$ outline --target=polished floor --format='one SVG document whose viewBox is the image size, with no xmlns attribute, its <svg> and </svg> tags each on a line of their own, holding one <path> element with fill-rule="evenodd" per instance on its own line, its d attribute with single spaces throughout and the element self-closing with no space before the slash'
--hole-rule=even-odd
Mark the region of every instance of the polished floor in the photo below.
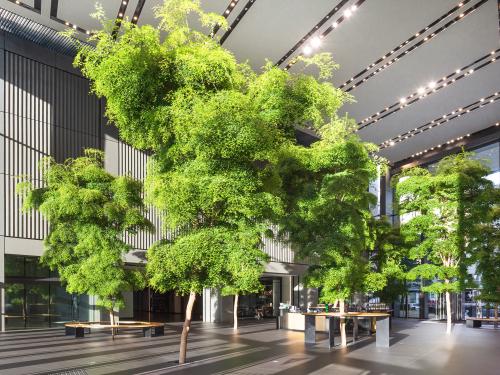
<svg viewBox="0 0 500 375">
<path fill-rule="evenodd" d="M 478 329 L 466 328 L 463 324 L 455 325 L 453 335 L 445 337 L 445 324 L 412 320 L 394 320 L 391 336 L 391 347 L 387 349 L 376 348 L 374 337 L 367 337 L 345 349 L 327 350 L 324 335 L 318 334 L 318 345 L 306 347 L 303 342 L 303 333 L 275 329 L 274 321 L 246 321 L 236 336 L 230 326 L 204 323 L 194 323 L 189 342 L 188 364 L 183 366 L 176 365 L 180 327 L 179 323 L 167 324 L 165 337 L 144 338 L 138 333 L 131 332 L 121 334 L 113 341 L 109 335 L 104 333 L 93 333 L 82 340 L 64 336 L 64 331 L 59 329 L 31 332 L 15 332 L 0 334 L 0 375 L 41 374 L 189 374 L 274 374 L 286 375 L 305 374 L 357 374 L 361 375 L 384 374 L 472 374 L 477 375 L 500 374 L 500 328 L 496 329 L 490 326 Z"/>
</svg>

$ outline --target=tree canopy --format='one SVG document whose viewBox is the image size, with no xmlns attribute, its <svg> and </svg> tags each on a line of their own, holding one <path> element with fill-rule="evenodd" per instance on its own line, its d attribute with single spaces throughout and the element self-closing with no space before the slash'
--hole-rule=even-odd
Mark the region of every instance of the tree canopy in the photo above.
<svg viewBox="0 0 500 375">
<path fill-rule="evenodd" d="M 139 230 L 149 230 L 154 227 L 143 215 L 144 206 L 141 197 L 142 183 L 127 176 L 115 177 L 103 169 L 103 154 L 100 150 L 86 149 L 85 156 L 67 160 L 61 164 L 57 163 L 51 158 L 42 159 L 40 163 L 43 187 L 35 188 L 28 182 L 21 182 L 18 187 L 21 194 L 25 195 L 24 209 L 29 211 L 34 209 L 40 211 L 50 224 L 49 234 L 44 242 L 45 252 L 40 260 L 52 269 L 56 269 L 68 292 L 72 293 L 94 295 L 98 297 L 97 303 L 111 311 L 116 307 L 123 306 L 123 292 L 144 287 L 145 281 L 143 272 L 126 268 L 123 258 L 132 248 L 123 239 L 124 233 L 135 234 Z"/>
</svg>

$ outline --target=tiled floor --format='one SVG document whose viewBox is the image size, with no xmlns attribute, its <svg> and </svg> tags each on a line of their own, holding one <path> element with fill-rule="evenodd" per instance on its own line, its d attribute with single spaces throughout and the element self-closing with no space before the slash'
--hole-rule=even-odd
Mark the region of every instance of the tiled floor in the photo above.
<svg viewBox="0 0 500 375">
<path fill-rule="evenodd" d="M 438 323 L 395 320 L 391 336 L 391 345 L 389 349 L 376 348 L 374 338 L 368 337 L 346 349 L 327 350 L 324 335 L 318 335 L 319 344 L 307 348 L 303 342 L 303 333 L 275 329 L 274 322 L 247 321 L 235 335 L 230 326 L 194 322 L 189 342 L 187 365 L 181 366 L 176 365 L 180 327 L 177 323 L 167 324 L 166 337 L 143 338 L 140 333 L 122 333 L 113 341 L 109 335 L 104 333 L 93 333 L 83 339 L 65 337 L 63 329 L 0 334 L 0 375 L 41 374 L 238 374 L 271 374 L 275 375 L 314 374 L 410 374 L 471 374 L 475 375 L 500 374 L 500 328 L 486 327 L 479 329 L 469 329 L 462 325 L 456 325 L 450 338 L 444 335 L 445 325 Z"/>
</svg>

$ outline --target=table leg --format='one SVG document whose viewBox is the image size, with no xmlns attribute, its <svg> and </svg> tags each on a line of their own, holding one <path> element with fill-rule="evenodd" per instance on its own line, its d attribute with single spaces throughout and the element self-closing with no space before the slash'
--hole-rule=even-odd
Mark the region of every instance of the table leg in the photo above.
<svg viewBox="0 0 500 375">
<path fill-rule="evenodd" d="M 358 338 L 358 319 L 357 317 L 353 317 L 353 342 L 355 342 Z"/>
<path fill-rule="evenodd" d="M 316 316 L 312 315 L 305 315 L 305 334 L 304 339 L 306 344 L 315 344 L 316 342 L 316 330 L 315 326 L 316 320 Z"/>
<path fill-rule="evenodd" d="M 390 345 L 389 340 L 390 342 L 390 340 L 389 317 L 379 317 L 381 318 L 377 318 L 376 327 L 376 346 L 379 347 L 383 347 L 388 348 Z"/>
<path fill-rule="evenodd" d="M 328 344 L 330 349 L 334 347 L 335 345 L 334 338 L 335 340 L 335 317 L 331 316 L 332 317 L 326 317 L 328 326 L 328 331 L 329 337 Z"/>
</svg>

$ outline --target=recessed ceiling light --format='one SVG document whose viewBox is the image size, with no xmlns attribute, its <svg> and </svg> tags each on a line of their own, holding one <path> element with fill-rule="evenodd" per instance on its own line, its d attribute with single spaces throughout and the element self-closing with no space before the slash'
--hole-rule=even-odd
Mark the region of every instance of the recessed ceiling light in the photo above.
<svg viewBox="0 0 500 375">
<path fill-rule="evenodd" d="M 308 45 L 303 48 L 303 53 L 306 55 L 310 55 L 312 52 L 312 48 Z"/>
<path fill-rule="evenodd" d="M 419 87 L 418 89 L 418 93 L 421 94 L 423 94 L 425 92 L 425 88 L 423 87 Z"/>
<path fill-rule="evenodd" d="M 400 103 L 405 103 L 406 102 L 406 98 L 401 98 L 400 101 Z"/>
<path fill-rule="evenodd" d="M 320 46 L 322 41 L 321 40 L 318 36 L 316 36 L 311 39 L 311 45 L 316 48 Z"/>
<path fill-rule="evenodd" d="M 344 12 L 344 16 L 347 18 L 348 18 L 352 15 L 352 11 L 349 9 L 348 9 Z"/>
<path fill-rule="evenodd" d="M 432 81 L 428 84 L 428 87 L 432 89 L 436 86 L 436 82 Z"/>
</svg>

